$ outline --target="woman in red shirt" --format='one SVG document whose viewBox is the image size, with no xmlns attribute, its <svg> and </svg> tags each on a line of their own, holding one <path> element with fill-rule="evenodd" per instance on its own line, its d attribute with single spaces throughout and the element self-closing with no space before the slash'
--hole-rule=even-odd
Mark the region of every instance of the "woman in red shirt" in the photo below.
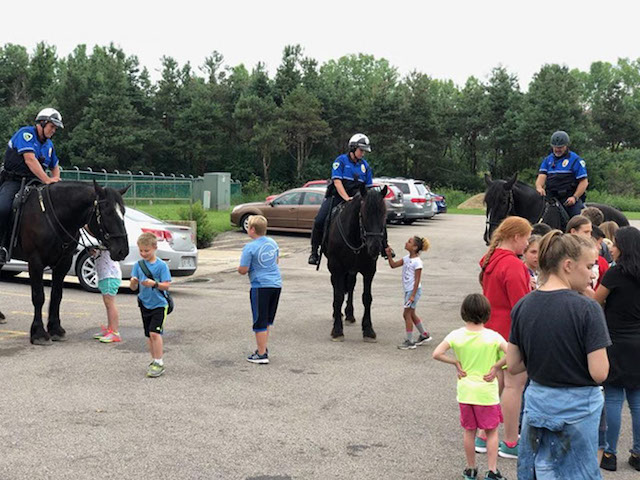
<svg viewBox="0 0 640 480">
<path fill-rule="evenodd" d="M 511 324 L 511 309 L 522 297 L 531 291 L 529 274 L 526 265 L 519 259 L 528 245 L 528 240 L 532 230 L 530 223 L 524 218 L 513 216 L 505 219 L 493 234 L 488 251 L 479 263 L 482 269 L 480 277 L 484 295 L 488 298 L 491 305 L 491 316 L 486 327 L 498 332 L 508 341 Z M 501 404 L 504 420 L 505 439 L 499 445 L 499 456 L 506 458 L 517 458 L 518 430 L 522 396 L 527 377 L 526 372 L 514 376 L 504 370 L 498 378 L 501 386 Z M 477 444 L 478 450 L 482 451 L 482 439 L 478 439 Z"/>
</svg>

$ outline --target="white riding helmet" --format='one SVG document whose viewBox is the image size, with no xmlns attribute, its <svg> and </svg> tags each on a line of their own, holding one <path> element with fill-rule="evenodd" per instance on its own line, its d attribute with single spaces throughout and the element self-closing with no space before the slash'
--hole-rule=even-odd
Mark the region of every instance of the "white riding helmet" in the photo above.
<svg viewBox="0 0 640 480">
<path fill-rule="evenodd" d="M 56 127 L 60 128 L 64 128 L 61 115 L 56 109 L 52 108 L 45 108 L 40 111 L 36 117 L 35 122 L 49 122 L 53 123 Z"/>
<path fill-rule="evenodd" d="M 357 133 L 351 137 L 349 143 L 349 147 L 350 151 L 354 151 L 358 148 L 364 151 L 371 152 L 370 142 L 367 136 L 361 133 Z"/>
</svg>

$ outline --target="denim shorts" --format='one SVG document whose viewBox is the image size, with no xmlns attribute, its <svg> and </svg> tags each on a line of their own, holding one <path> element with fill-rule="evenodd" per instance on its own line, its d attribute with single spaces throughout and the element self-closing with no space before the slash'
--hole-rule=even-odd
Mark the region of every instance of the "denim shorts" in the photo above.
<svg viewBox="0 0 640 480">
<path fill-rule="evenodd" d="M 414 300 L 411 304 L 408 303 L 411 296 L 413 292 L 411 291 L 406 291 L 404 297 L 404 307 L 406 308 L 410 308 L 415 309 L 419 300 L 421 296 L 422 291 L 421 287 L 419 287 L 415 295 Z"/>
<path fill-rule="evenodd" d="M 119 288 L 121 284 L 121 280 L 117 278 L 106 278 L 98 281 L 98 287 L 102 295 L 116 296 Z"/>
</svg>

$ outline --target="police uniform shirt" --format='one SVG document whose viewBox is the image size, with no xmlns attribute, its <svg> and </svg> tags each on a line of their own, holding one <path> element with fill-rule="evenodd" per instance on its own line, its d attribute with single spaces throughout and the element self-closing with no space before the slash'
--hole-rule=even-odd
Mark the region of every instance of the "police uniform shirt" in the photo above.
<svg viewBox="0 0 640 480">
<path fill-rule="evenodd" d="M 49 139 L 42 143 L 38 139 L 36 128 L 34 125 L 21 128 L 13 135 L 8 144 L 7 149 L 5 154 L 4 167 L 7 171 L 22 175 L 32 176 L 32 173 L 24 161 L 23 154 L 29 152 L 33 153 L 44 169 L 54 169 L 58 164 L 58 159 L 55 152 L 53 142 Z"/>
<path fill-rule="evenodd" d="M 332 166 L 332 179 L 338 179 L 342 180 L 346 190 L 351 195 L 350 189 L 351 190 L 359 184 L 356 182 L 364 183 L 367 187 L 373 184 L 371 168 L 363 157 L 355 163 L 350 160 L 349 154 L 342 154 L 336 158 Z"/>
<path fill-rule="evenodd" d="M 538 173 L 547 175 L 546 184 L 546 188 L 548 191 L 568 197 L 574 194 L 576 187 L 580 180 L 587 177 L 587 173 L 585 161 L 574 152 L 568 150 L 565 154 L 558 158 L 552 153 L 543 160 Z"/>
</svg>

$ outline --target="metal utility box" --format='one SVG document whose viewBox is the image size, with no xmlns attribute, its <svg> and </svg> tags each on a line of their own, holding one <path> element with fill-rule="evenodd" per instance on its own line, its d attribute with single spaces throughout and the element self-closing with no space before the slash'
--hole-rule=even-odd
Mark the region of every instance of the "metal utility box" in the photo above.
<svg viewBox="0 0 640 480">
<path fill-rule="evenodd" d="M 204 174 L 204 182 L 203 189 L 205 193 L 210 191 L 210 209 L 215 210 L 225 210 L 230 208 L 230 191 L 231 177 L 229 172 L 212 172 Z M 203 200 L 203 205 L 205 204 L 204 197 Z"/>
</svg>

